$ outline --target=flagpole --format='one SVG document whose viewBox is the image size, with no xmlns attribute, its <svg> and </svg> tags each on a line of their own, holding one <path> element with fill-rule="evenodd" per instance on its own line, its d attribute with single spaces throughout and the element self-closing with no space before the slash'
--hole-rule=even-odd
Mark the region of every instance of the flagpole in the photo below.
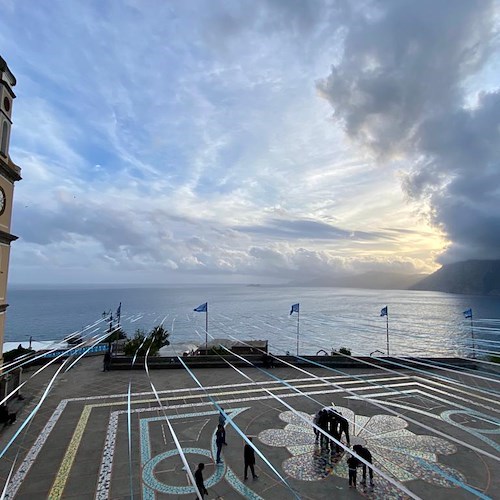
<svg viewBox="0 0 500 500">
<path fill-rule="evenodd" d="M 207 302 L 206 309 L 206 325 L 205 329 L 206 333 L 206 341 L 205 346 L 206 354 L 208 354 L 208 304 Z"/>
<path fill-rule="evenodd" d="M 297 356 L 299 356 L 299 325 L 300 311 L 300 307 L 297 311 Z"/>
<path fill-rule="evenodd" d="M 113 318 L 112 311 L 110 311 L 109 323 L 108 332 L 109 333 L 108 340 L 108 349 L 110 352 L 111 355 L 112 347 L 112 342 L 110 336 L 111 338 L 112 328 Z"/>
<path fill-rule="evenodd" d="M 470 318 L 471 322 L 471 331 L 472 343 L 473 355 L 473 359 L 476 359 L 475 340 L 473 326 L 473 321 L 472 308 L 471 310 Z"/>
<path fill-rule="evenodd" d="M 120 322 L 121 324 L 121 301 L 117 310 L 117 325 L 118 327 L 114 344 L 114 352 L 115 356 L 117 354 L 118 344 L 118 339 L 120 335 L 119 332 L 121 329 Z M 111 349 L 111 344 L 110 346 L 110 351 Z"/>
<path fill-rule="evenodd" d="M 387 356 L 389 356 L 390 355 L 389 350 L 389 336 L 388 319 L 388 311 L 387 309 L 386 320 L 386 330 L 387 348 Z"/>
</svg>

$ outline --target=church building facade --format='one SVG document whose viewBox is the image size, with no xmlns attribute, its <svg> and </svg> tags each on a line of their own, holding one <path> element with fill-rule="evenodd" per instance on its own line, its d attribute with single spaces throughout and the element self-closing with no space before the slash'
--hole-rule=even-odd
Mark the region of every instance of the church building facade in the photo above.
<svg viewBox="0 0 500 500">
<path fill-rule="evenodd" d="M 7 290 L 10 250 L 10 243 L 18 238 L 11 233 L 11 222 L 13 203 L 14 182 L 21 180 L 21 169 L 11 159 L 9 153 L 10 136 L 12 124 L 12 106 L 15 95 L 12 88 L 16 85 L 16 79 L 9 69 L 4 59 L 0 55 L 0 372 L 3 361 L 3 350 L 5 319 L 6 310 L 8 306 L 7 301 Z"/>
</svg>

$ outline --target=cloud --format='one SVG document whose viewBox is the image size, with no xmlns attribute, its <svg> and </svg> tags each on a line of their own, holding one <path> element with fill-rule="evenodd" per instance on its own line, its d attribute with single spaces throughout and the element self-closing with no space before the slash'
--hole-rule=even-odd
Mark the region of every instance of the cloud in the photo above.
<svg viewBox="0 0 500 500">
<path fill-rule="evenodd" d="M 324 239 L 329 240 L 337 240 L 341 239 L 350 240 L 372 240 L 385 238 L 390 239 L 389 235 L 376 232 L 350 231 L 322 222 L 311 220 L 287 220 L 283 219 L 270 219 L 261 225 L 238 226 L 233 229 L 247 233 L 253 233 L 271 236 L 275 238 L 283 238 L 288 240 L 299 239 L 320 240 Z"/>
<path fill-rule="evenodd" d="M 352 141 L 362 146 L 381 162 L 398 159 L 412 166 L 406 167 L 402 185 L 409 197 L 427 204 L 429 221 L 447 235 L 451 242 L 441 259 L 442 262 L 472 258 L 500 258 L 500 219 L 497 208 L 500 191 L 500 95 L 496 90 L 482 91 L 471 108 L 469 82 L 488 66 L 498 60 L 498 4 L 491 1 L 455 1 L 452 6 L 446 1 L 399 1 L 369 2 L 370 8 L 352 12 L 351 22 L 347 27 L 342 60 L 332 67 L 329 77 L 318 82 L 318 89 L 334 108 L 334 118 Z"/>
<path fill-rule="evenodd" d="M 399 29 L 393 37 L 401 37 L 397 16 L 384 26 L 385 10 L 400 10 L 396 4 L 370 4 L 367 13 L 351 9 L 347 3 L 326 1 L 200 2 L 169 3 L 153 0 L 149 4 L 135 0 L 111 5 L 95 2 L 72 4 L 55 0 L 45 9 L 33 9 L 27 4 L 13 2 L 2 20 L 0 42 L 18 81 L 11 149 L 12 158 L 23 168 L 23 181 L 16 185 L 13 231 L 21 237 L 13 246 L 11 276 L 14 281 L 55 280 L 151 282 L 265 277 L 279 280 L 298 279 L 301 273 L 316 275 L 399 266 L 403 269 L 433 270 L 435 253 L 445 244 L 439 230 L 432 230 L 421 216 L 420 195 L 426 200 L 440 190 L 428 191 L 429 179 L 444 177 L 421 154 L 423 139 L 413 125 L 441 116 L 433 112 L 434 101 L 442 99 L 444 111 L 461 97 L 459 89 L 452 95 L 440 86 L 434 98 L 419 94 L 416 81 L 406 91 L 404 62 L 413 52 L 388 60 L 391 28 Z M 412 201 L 405 200 L 400 188 L 401 170 L 407 171 L 408 152 L 417 170 L 405 179 Z M 319 87 L 329 101 L 319 98 L 315 83 L 333 62 L 336 72 Z M 480 67 L 488 52 L 480 46 L 475 67 Z M 381 68 L 375 79 L 357 69 Z M 461 6 L 458 26 L 465 32 L 465 12 Z M 413 70 L 417 73 L 426 66 L 423 54 Z M 418 48 L 420 28 L 415 25 L 415 55 Z M 336 122 L 332 122 L 330 102 L 336 106 Z M 430 40 L 418 50 L 433 52 Z M 345 131 L 364 148 L 345 140 Z M 428 137 L 428 148 L 443 148 Z M 435 22 L 442 28 L 444 7 Z M 373 154 L 384 161 L 383 167 L 373 162 Z M 465 67 L 457 78 L 474 71 Z M 29 36 L 18 38 L 18 31 L 25 30 Z M 361 54 L 371 49 L 376 57 Z M 438 42 L 438 25 L 432 35 Z"/>
</svg>

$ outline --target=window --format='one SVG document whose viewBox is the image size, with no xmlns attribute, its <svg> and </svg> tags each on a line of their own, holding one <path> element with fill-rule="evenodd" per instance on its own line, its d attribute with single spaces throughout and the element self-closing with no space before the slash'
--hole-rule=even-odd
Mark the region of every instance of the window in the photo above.
<svg viewBox="0 0 500 500">
<path fill-rule="evenodd" d="M 0 152 L 4 155 L 6 156 L 7 152 L 7 146 L 8 126 L 7 121 L 4 121 L 2 127 L 1 143 Z"/>
</svg>

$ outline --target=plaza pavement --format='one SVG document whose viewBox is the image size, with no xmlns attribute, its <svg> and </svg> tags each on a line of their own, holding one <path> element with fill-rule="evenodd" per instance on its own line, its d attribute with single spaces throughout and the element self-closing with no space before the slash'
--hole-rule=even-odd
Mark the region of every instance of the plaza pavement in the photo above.
<svg viewBox="0 0 500 500">
<path fill-rule="evenodd" d="M 307 419 L 323 405 L 338 405 L 346 417 L 356 422 L 351 428 L 351 443 L 362 443 L 371 449 L 377 466 L 421 498 L 477 498 L 473 492 L 456 485 L 461 482 L 481 493 L 485 499 L 500 497 L 500 483 L 497 475 L 499 450 L 498 398 L 477 392 L 478 387 L 495 391 L 490 381 L 483 383 L 466 375 L 455 376 L 461 385 L 446 386 L 438 380 L 423 376 L 408 378 L 405 372 L 392 374 L 377 370 L 348 370 L 348 376 L 313 367 L 307 370 L 320 379 L 315 379 L 290 367 L 279 367 L 266 372 L 250 368 L 241 371 L 256 382 L 254 384 L 232 369 L 193 369 L 193 373 L 208 391 L 210 398 L 185 370 L 155 370 L 149 374 L 163 406 L 161 410 L 145 371 L 120 371 L 102 372 L 102 358 L 85 359 L 67 373 L 60 375 L 34 418 L 19 435 L 0 462 L 0 474 L 3 486 L 14 462 L 6 498 L 26 499 L 61 498 L 87 499 L 166 498 L 195 498 L 166 422 L 168 417 L 193 472 L 200 461 L 205 463 L 204 475 L 210 499 L 262 498 L 275 500 L 293 498 L 406 498 L 391 483 L 376 475 L 374 489 L 348 489 L 344 454 L 337 456 L 316 445 L 311 427 L 267 391 L 276 395 Z M 213 399 L 220 404 L 243 433 L 253 437 L 253 442 L 287 483 L 288 487 L 259 456 L 256 461 L 257 480 L 243 481 L 243 439 L 230 424 L 226 428 L 228 445 L 223 448 L 223 466 L 214 465 L 214 435 L 219 418 Z M 25 403 L 16 423 L 0 431 L 0 444 L 2 450 L 35 406 L 57 367 L 50 366 L 23 390 Z M 453 438 L 458 442 L 435 435 L 405 418 L 416 420 Z M 129 382 L 131 386 L 130 441 L 127 402 Z M 357 395 L 368 397 L 377 407 Z M 278 382 L 276 378 L 288 381 L 286 386 Z M 292 387 L 299 389 L 308 396 L 298 394 Z M 133 458 L 129 462 L 129 444 Z M 401 416 L 390 414 L 389 409 Z"/>
</svg>

